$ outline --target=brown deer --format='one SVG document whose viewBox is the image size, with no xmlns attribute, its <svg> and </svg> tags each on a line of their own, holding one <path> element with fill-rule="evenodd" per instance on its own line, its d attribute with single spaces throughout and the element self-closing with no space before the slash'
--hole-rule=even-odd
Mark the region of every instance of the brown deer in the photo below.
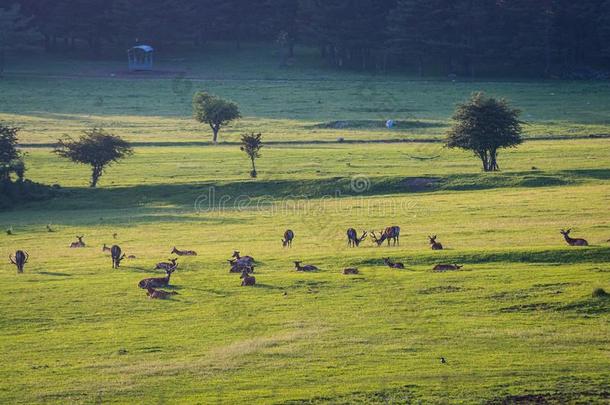
<svg viewBox="0 0 610 405">
<path fill-rule="evenodd" d="M 150 288 L 154 288 L 167 287 L 169 284 L 171 275 L 176 269 L 175 267 L 166 270 L 166 277 L 149 278 L 141 280 L 138 284 L 139 288 L 145 289 Z"/>
<path fill-rule="evenodd" d="M 373 240 L 377 245 L 377 246 L 381 246 L 386 239 L 389 247 L 392 240 L 394 246 L 399 245 L 400 227 L 396 226 L 391 226 L 386 228 L 382 231 L 380 231 L 381 236 L 377 237 L 374 231 L 371 231 L 371 233 Z"/>
<path fill-rule="evenodd" d="M 230 265 L 230 273 L 240 273 L 243 271 L 247 271 L 250 273 L 254 272 L 254 265 L 246 263 L 247 262 L 241 262 L 234 259 L 230 259 L 232 260 L 228 260 L 228 261 Z"/>
<path fill-rule="evenodd" d="M 235 259 L 239 262 L 244 262 L 252 264 L 255 262 L 254 258 L 250 256 L 240 256 L 240 252 L 238 251 L 234 251 L 232 256 L 231 257 Z"/>
<path fill-rule="evenodd" d="M 241 286 L 254 286 L 256 281 L 254 276 L 250 276 L 247 270 L 245 269 L 244 269 L 240 277 L 242 280 Z"/>
<path fill-rule="evenodd" d="M 292 241 L 294 238 L 294 232 L 291 230 L 289 229 L 284 232 L 284 236 L 282 240 L 282 243 L 283 247 L 291 247 L 292 245 Z"/>
<path fill-rule="evenodd" d="M 105 253 L 111 253 L 111 248 L 109 247 L 104 243 L 102 248 L 102 252 Z"/>
<path fill-rule="evenodd" d="M 571 231 L 571 227 L 570 229 L 566 230 L 561 229 L 560 232 L 564 237 L 565 241 L 571 246 L 588 246 L 588 242 L 584 239 L 580 238 L 572 238 L 568 235 Z"/>
<path fill-rule="evenodd" d="M 154 269 L 155 270 L 166 270 L 177 267 L 177 258 L 168 258 L 169 262 L 161 262 L 157 263 Z"/>
<path fill-rule="evenodd" d="M 120 262 L 127 256 L 124 254 L 122 254 L 122 251 L 119 245 L 113 245 L 111 249 L 112 267 L 114 269 L 118 269 L 120 266 Z"/>
<path fill-rule="evenodd" d="M 15 265 L 17 268 L 18 273 L 23 273 L 25 264 L 26 264 L 29 258 L 29 256 L 27 252 L 21 250 L 17 250 L 14 255 L 14 258 L 9 255 L 9 259 L 11 263 Z"/>
<path fill-rule="evenodd" d="M 84 248 L 85 246 L 85 244 L 83 240 L 84 236 L 84 235 L 82 236 L 77 236 L 75 237 L 79 240 L 77 242 L 73 242 L 70 244 L 70 248 Z"/>
<path fill-rule="evenodd" d="M 458 270 L 462 268 L 463 267 L 462 265 L 452 264 L 439 264 L 435 266 L 434 266 L 433 270 L 436 271 L 447 271 Z"/>
<path fill-rule="evenodd" d="M 296 261 L 294 262 L 295 266 L 295 269 L 298 271 L 308 272 L 309 271 L 314 271 L 319 270 L 316 266 L 312 265 L 309 265 L 301 266 L 301 262 L 300 261 Z"/>
<path fill-rule="evenodd" d="M 359 270 L 356 268 L 346 268 L 343 270 L 343 274 L 346 275 L 355 275 L 359 274 Z"/>
<path fill-rule="evenodd" d="M 162 290 L 157 290 L 151 287 L 147 287 L 147 296 L 151 299 L 167 299 L 171 297 L 173 295 L 178 295 L 178 293 L 173 291 L 170 292 Z"/>
<path fill-rule="evenodd" d="M 405 267 L 403 263 L 399 262 L 395 262 L 393 261 L 389 258 L 383 258 L 384 263 L 389 267 L 391 268 L 400 269 L 404 269 Z"/>
<path fill-rule="evenodd" d="M 367 231 L 363 231 L 363 235 L 359 238 L 357 232 L 354 228 L 350 228 L 347 230 L 348 246 L 351 247 L 358 247 L 361 242 L 365 239 L 367 235 Z"/>
<path fill-rule="evenodd" d="M 175 254 L 179 256 L 197 256 L 197 254 L 195 251 L 189 250 L 178 250 L 174 245 L 174 247 L 170 254 Z"/>
<path fill-rule="evenodd" d="M 130 255 L 126 257 L 128 258 L 126 259 L 131 259 L 129 260 L 133 259 L 136 259 L 136 256 L 134 255 Z"/>
<path fill-rule="evenodd" d="M 442 244 L 436 241 L 437 236 L 435 235 L 433 236 L 428 236 L 430 245 L 432 250 L 443 250 L 443 248 Z"/>
</svg>

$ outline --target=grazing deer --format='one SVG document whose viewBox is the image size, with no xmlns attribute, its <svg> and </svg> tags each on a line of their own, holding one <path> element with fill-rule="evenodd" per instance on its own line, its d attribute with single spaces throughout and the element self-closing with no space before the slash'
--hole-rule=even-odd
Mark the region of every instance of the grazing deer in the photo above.
<svg viewBox="0 0 610 405">
<path fill-rule="evenodd" d="M 343 270 L 343 274 L 346 275 L 355 275 L 359 274 L 359 270 L 356 268 L 346 268 Z"/>
<path fill-rule="evenodd" d="M 27 252 L 21 250 L 17 250 L 15 253 L 14 257 L 11 257 L 9 253 L 9 258 L 10 262 L 16 266 L 17 268 L 18 273 L 23 273 L 24 267 L 24 266 L 27 262 L 29 258 L 29 256 Z"/>
<path fill-rule="evenodd" d="M 569 235 L 570 231 L 571 233 L 571 228 L 567 230 L 560 230 L 560 232 L 564 237 L 567 243 L 571 246 L 588 246 L 588 242 L 584 239 L 580 238 L 571 238 Z"/>
<path fill-rule="evenodd" d="M 70 244 L 70 248 L 81 248 L 85 247 L 85 244 L 83 240 L 84 236 L 84 235 L 82 236 L 77 236 L 75 237 L 79 240 L 77 242 L 73 242 Z"/>
<path fill-rule="evenodd" d="M 354 228 L 350 228 L 347 230 L 348 246 L 351 247 L 358 247 L 361 242 L 365 239 L 367 235 L 367 231 L 363 231 L 363 235 L 359 238 L 357 232 Z"/>
<path fill-rule="evenodd" d="M 403 263 L 399 262 L 395 262 L 393 261 L 389 258 L 383 258 L 384 262 L 388 267 L 398 269 L 403 269 L 405 268 Z"/>
<path fill-rule="evenodd" d="M 177 258 L 168 258 L 169 262 L 161 262 L 157 263 L 154 269 L 155 270 L 165 270 L 177 267 Z"/>
<path fill-rule="evenodd" d="M 119 245 L 113 245 L 111 249 L 112 264 L 112 268 L 117 270 L 120 266 L 120 262 L 126 257 L 125 254 L 122 254 L 122 251 Z"/>
<path fill-rule="evenodd" d="M 170 254 L 175 254 L 179 256 L 197 256 L 197 254 L 195 251 L 189 250 L 179 250 L 175 247 L 174 247 Z"/>
<path fill-rule="evenodd" d="M 396 226 L 391 226 L 380 232 L 381 236 L 378 238 L 373 230 L 371 233 L 373 240 L 377 245 L 377 246 L 381 246 L 383 242 L 387 240 L 389 247 L 392 240 L 394 246 L 399 245 L 400 227 Z"/>
<path fill-rule="evenodd" d="M 178 293 L 173 291 L 170 292 L 162 290 L 157 290 L 151 287 L 147 287 L 147 296 L 151 299 L 167 299 L 171 297 L 173 295 L 178 295 Z"/>
<path fill-rule="evenodd" d="M 138 284 L 139 288 L 145 289 L 150 288 L 155 288 L 166 287 L 169 285 L 171 274 L 176 270 L 176 266 L 175 268 L 165 269 L 166 275 L 165 277 L 149 278 L 141 280 Z"/>
<path fill-rule="evenodd" d="M 296 261 L 294 262 L 295 266 L 295 269 L 298 271 L 315 271 L 319 269 L 317 267 L 313 265 L 309 265 L 301 266 L 301 262 L 300 261 Z"/>
<path fill-rule="evenodd" d="M 433 270 L 436 271 L 445 271 L 458 270 L 462 268 L 463 267 L 462 265 L 452 264 L 441 264 L 434 266 Z"/>
<path fill-rule="evenodd" d="M 253 257 L 249 256 L 240 256 L 240 252 L 238 251 L 234 251 L 232 256 L 231 257 L 235 259 L 239 262 L 245 262 L 254 263 L 255 261 Z"/>
<path fill-rule="evenodd" d="M 436 241 L 437 236 L 435 235 L 433 236 L 428 236 L 430 245 L 432 250 L 443 250 L 443 247 L 441 243 L 437 242 Z"/>
<path fill-rule="evenodd" d="M 282 243 L 283 247 L 291 247 L 292 245 L 292 240 L 294 239 L 294 235 L 295 236 L 293 231 L 289 229 L 284 232 L 284 238 L 282 239 Z"/>
<path fill-rule="evenodd" d="M 240 277 L 242 280 L 241 286 L 254 286 L 256 281 L 254 276 L 250 276 L 247 270 L 245 269 L 244 269 Z"/>
<path fill-rule="evenodd" d="M 102 248 L 102 252 L 104 253 L 106 252 L 111 253 L 111 248 L 109 247 L 104 243 Z"/>
</svg>

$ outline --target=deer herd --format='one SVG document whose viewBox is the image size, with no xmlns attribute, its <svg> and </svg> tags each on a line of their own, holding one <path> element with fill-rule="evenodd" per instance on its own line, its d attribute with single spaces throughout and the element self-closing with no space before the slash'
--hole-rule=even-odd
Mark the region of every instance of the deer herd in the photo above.
<svg viewBox="0 0 610 405">
<path fill-rule="evenodd" d="M 138 283 L 138 287 L 147 291 L 147 296 L 151 299 L 166 299 L 179 293 L 172 291 L 159 290 L 169 286 L 171 276 L 176 270 L 178 266 L 178 258 L 169 258 L 167 262 L 158 262 L 153 270 L 162 270 L 166 272 L 166 277 L 155 277 L 143 279 Z M 347 241 L 348 247 L 358 248 L 369 234 L 374 244 L 381 247 L 386 240 L 388 246 L 395 246 L 400 244 L 400 226 L 390 226 L 378 232 L 372 231 L 363 231 L 360 237 L 354 228 L 347 229 Z M 255 271 L 255 259 L 250 256 L 241 256 L 240 251 L 234 251 L 229 260 L 229 273 L 239 273 L 241 280 L 241 286 L 255 286 L 256 278 L 252 275 Z M 125 258 L 136 259 L 134 255 L 127 256 L 118 245 L 108 246 L 103 244 L 102 253 L 110 253 L 113 269 L 118 269 Z M 22 250 L 17 250 L 13 256 L 9 255 L 10 263 L 16 266 L 18 273 L 23 273 L 25 265 L 28 261 L 29 257 L 28 253 Z M 560 232 L 569 246 L 588 246 L 588 242 L 581 238 L 573 238 L 569 236 L 571 229 L 561 229 Z M 289 229 L 284 232 L 281 242 L 284 248 L 291 248 L 296 233 Z M 303 265 L 301 261 L 294 261 L 295 270 L 299 272 L 311 272 L 319 270 L 317 266 L 310 264 Z M 433 267 L 432 271 L 453 271 L 460 270 L 463 266 L 456 264 L 438 264 Z M 170 253 L 181 257 L 198 256 L 194 250 L 180 250 L 174 246 Z M 404 269 L 405 265 L 400 262 L 396 262 L 388 257 L 381 258 L 385 265 L 393 269 Z M 428 236 L 431 250 L 443 250 L 443 245 L 437 241 L 437 235 Z M 69 248 L 85 248 L 84 235 L 76 236 L 77 241 L 70 243 Z M 360 273 L 357 268 L 352 267 L 343 269 L 343 275 L 356 275 Z M 117 237 L 116 232 L 113 237 Z"/>
</svg>

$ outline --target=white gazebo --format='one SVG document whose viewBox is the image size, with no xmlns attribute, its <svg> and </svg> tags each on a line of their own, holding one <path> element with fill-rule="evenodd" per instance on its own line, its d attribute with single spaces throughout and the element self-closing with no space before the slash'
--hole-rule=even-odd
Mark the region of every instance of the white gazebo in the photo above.
<svg viewBox="0 0 610 405">
<path fill-rule="evenodd" d="M 151 46 L 147 45 L 138 45 L 131 48 L 127 51 L 128 57 L 129 71 L 151 71 L 153 67 L 153 58 L 154 50 Z"/>
</svg>

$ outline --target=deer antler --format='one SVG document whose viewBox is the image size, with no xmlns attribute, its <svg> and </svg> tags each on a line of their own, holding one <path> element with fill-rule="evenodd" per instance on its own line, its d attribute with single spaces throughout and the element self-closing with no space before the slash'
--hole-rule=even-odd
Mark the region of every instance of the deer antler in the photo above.
<svg viewBox="0 0 610 405">
<path fill-rule="evenodd" d="M 15 261 L 14 260 L 9 253 L 9 257 L 8 255 L 10 261 L 11 261 L 12 264 L 16 265 Z"/>
<path fill-rule="evenodd" d="M 29 254 L 25 251 L 23 251 L 26 257 L 25 258 L 24 264 L 25 263 L 27 263 L 29 258 Z"/>
</svg>

